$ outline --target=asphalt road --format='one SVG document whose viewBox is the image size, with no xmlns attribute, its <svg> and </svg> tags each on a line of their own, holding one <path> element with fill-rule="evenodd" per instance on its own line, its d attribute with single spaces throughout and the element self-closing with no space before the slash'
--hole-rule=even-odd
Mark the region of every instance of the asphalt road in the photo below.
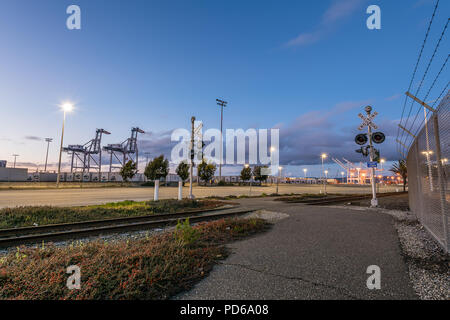
<svg viewBox="0 0 450 320">
<path fill-rule="evenodd" d="M 153 199 L 153 188 L 149 187 L 135 187 L 125 188 L 116 187 L 110 188 L 60 189 L 48 189 L 0 190 L 0 208 L 22 206 L 40 206 L 44 205 L 61 206 L 74 206 L 100 204 L 110 202 L 126 200 L 131 200 L 140 201 Z M 250 189 L 248 186 L 216 187 L 218 186 L 211 187 L 197 186 L 193 188 L 195 197 L 220 196 L 250 194 Z M 320 185 L 279 185 L 279 194 L 296 193 L 319 193 L 323 187 Z M 328 185 L 326 190 L 330 193 L 371 193 L 370 186 L 344 185 Z M 162 187 L 160 190 L 160 199 L 177 198 L 177 188 L 173 187 Z M 259 195 L 263 193 L 270 194 L 276 192 L 276 186 L 268 186 L 258 187 L 252 186 L 251 195 Z M 389 187 L 385 186 L 381 188 L 381 192 L 391 192 L 400 187 Z M 188 187 L 183 187 L 183 196 L 187 197 L 189 192 Z"/>
<path fill-rule="evenodd" d="M 326 207 L 308 206 L 301 204 L 281 204 L 264 197 L 264 199 L 240 199 L 242 205 L 279 212 L 287 213 L 289 217 L 275 223 L 270 231 L 230 245 L 233 253 L 219 265 L 215 266 L 211 273 L 190 291 L 176 297 L 176 299 L 191 299 L 195 300 L 210 299 L 377 299 L 417 299 L 410 282 L 406 265 L 401 256 L 398 237 L 391 217 L 376 211 Z M 381 271 L 381 289 L 369 290 L 365 284 L 369 275 L 366 271 L 369 265 L 378 265 Z"/>
</svg>

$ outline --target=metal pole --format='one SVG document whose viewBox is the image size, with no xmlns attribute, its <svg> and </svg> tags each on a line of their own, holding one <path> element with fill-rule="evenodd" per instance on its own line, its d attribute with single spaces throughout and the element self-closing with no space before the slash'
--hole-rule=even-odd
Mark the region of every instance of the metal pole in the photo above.
<svg viewBox="0 0 450 320">
<path fill-rule="evenodd" d="M 378 205 L 378 201 L 376 195 L 376 188 L 375 173 L 375 169 L 373 166 L 371 169 L 372 174 L 371 179 L 372 189 L 372 193 L 373 197 L 371 201 L 371 207 L 377 207 Z M 374 156 L 374 150 L 372 140 L 372 132 L 371 127 L 372 126 L 368 125 L 368 135 L 370 151 L 370 161 L 373 162 Z M 371 108 L 366 110 L 366 111 L 368 115 L 369 116 L 372 109 Z"/>
<path fill-rule="evenodd" d="M 49 144 L 52 140 L 51 138 L 47 138 L 45 139 L 47 143 L 46 159 L 45 162 L 44 172 L 48 171 L 47 170 L 48 157 L 49 149 Z"/>
<path fill-rule="evenodd" d="M 59 186 L 60 178 L 61 166 L 61 162 L 63 146 L 64 130 L 66 114 L 66 111 L 64 111 L 63 116 L 62 132 L 61 137 L 60 151 L 59 154 L 58 171 L 56 185 L 57 189 Z"/>
<path fill-rule="evenodd" d="M 13 168 L 16 168 L 16 159 L 18 155 L 15 154 L 13 155 L 14 159 Z"/>
<path fill-rule="evenodd" d="M 448 211 L 446 207 L 447 206 L 446 202 L 446 182 L 444 178 L 444 174 L 442 166 L 442 160 L 440 140 L 440 133 L 439 131 L 438 116 L 436 112 L 433 116 L 434 129 L 434 133 L 436 146 L 436 156 L 438 172 L 438 178 L 440 193 L 440 199 L 443 225 L 444 239 L 446 247 L 446 251 L 449 252 L 450 239 L 450 235 L 448 231 Z"/>
<path fill-rule="evenodd" d="M 192 199 L 194 198 L 193 193 L 192 187 L 193 183 L 193 166 L 194 156 L 193 152 L 194 144 L 194 134 L 195 126 L 194 128 L 195 117 L 191 117 L 191 133 L 190 152 L 190 160 L 191 158 L 190 165 L 190 179 L 189 194 L 189 198 Z"/>
<path fill-rule="evenodd" d="M 427 149 L 426 154 L 428 170 L 429 181 L 430 187 L 430 191 L 433 191 L 432 171 L 432 168 L 430 154 L 429 136 L 428 129 L 428 123 L 426 108 L 424 105 L 424 122 L 426 137 L 426 143 Z"/>
<path fill-rule="evenodd" d="M 220 140 L 220 152 L 219 169 L 219 181 L 221 181 L 222 173 L 221 175 L 222 160 L 223 154 L 222 156 L 223 148 L 223 112 L 223 104 L 221 104 L 221 124 L 220 131 L 221 135 Z"/>
</svg>

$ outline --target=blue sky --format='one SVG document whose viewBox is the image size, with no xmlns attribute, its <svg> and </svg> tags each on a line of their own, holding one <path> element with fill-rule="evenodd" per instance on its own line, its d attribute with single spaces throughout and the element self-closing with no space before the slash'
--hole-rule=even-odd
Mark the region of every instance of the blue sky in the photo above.
<svg viewBox="0 0 450 320">
<path fill-rule="evenodd" d="M 205 123 L 205 127 L 219 127 L 220 115 L 214 99 L 222 98 L 230 102 L 224 114 L 224 128 L 280 128 L 281 160 L 284 166 L 292 165 L 291 175 L 298 175 L 294 165 L 310 167 L 313 173 L 321 152 L 363 161 L 357 153 L 353 138 L 360 120 L 357 115 L 365 105 L 371 104 L 379 114 L 377 121 L 381 130 L 392 136 L 381 146 L 382 154 L 390 160 L 397 158 L 393 141 L 403 105 L 403 99 L 435 2 L 431 0 L 373 1 L 358 0 L 288 1 L 194 1 L 44 0 L 38 1 L 2 0 L 0 4 L 0 108 L 2 116 L 0 132 L 0 159 L 12 160 L 12 153 L 20 154 L 18 161 L 22 166 L 42 165 L 45 159 L 44 137 L 54 138 L 49 158 L 53 165 L 57 160 L 62 115 L 57 106 L 64 101 L 74 101 L 77 109 L 67 117 L 65 145 L 83 143 L 92 138 L 96 128 L 104 128 L 113 133 L 104 139 L 104 144 L 124 141 L 132 126 L 138 126 L 150 133 L 142 137 L 141 152 L 150 151 L 156 155 L 169 149 L 167 133 L 176 128 L 189 126 L 190 117 L 194 115 Z M 441 1 L 425 54 L 427 60 L 446 20 L 450 7 L 449 1 Z M 382 17 L 382 30 L 369 30 L 366 26 L 366 7 L 371 4 L 380 5 Z M 71 4 L 79 5 L 82 13 L 82 30 L 66 29 L 66 8 Z M 426 83 L 430 85 L 434 75 L 449 51 L 449 41 L 444 41 Z M 436 98 L 449 75 L 446 69 L 430 97 Z"/>
</svg>

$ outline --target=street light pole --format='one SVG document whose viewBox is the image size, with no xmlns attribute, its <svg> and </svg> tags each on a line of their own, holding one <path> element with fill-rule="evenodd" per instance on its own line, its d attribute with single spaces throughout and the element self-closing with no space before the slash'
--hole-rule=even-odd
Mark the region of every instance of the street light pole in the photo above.
<svg viewBox="0 0 450 320">
<path fill-rule="evenodd" d="M 219 105 L 221 108 L 221 116 L 220 131 L 221 135 L 220 140 L 220 150 L 219 169 L 219 181 L 221 181 L 222 173 L 221 175 L 222 160 L 223 154 L 222 156 L 223 146 L 223 109 L 227 104 L 227 102 L 219 99 L 216 99 L 217 105 Z"/>
<path fill-rule="evenodd" d="M 61 166 L 61 162 L 63 146 L 64 133 L 66 114 L 66 112 L 70 112 L 73 108 L 73 106 L 71 104 L 67 103 L 62 106 L 63 112 L 63 121 L 62 126 L 61 141 L 60 148 L 58 165 L 58 169 L 56 185 L 57 189 L 59 186 L 60 178 Z"/>
<path fill-rule="evenodd" d="M 50 142 L 52 142 L 53 139 L 51 138 L 45 138 L 45 140 L 47 143 L 46 159 L 45 162 L 44 172 L 47 172 L 48 154 L 49 150 L 49 146 Z"/>
<path fill-rule="evenodd" d="M 325 192 L 324 192 L 326 196 L 327 192 L 326 188 L 327 186 L 327 185 L 326 181 L 327 183 L 327 178 L 328 170 L 325 170 L 325 177 L 326 175 L 325 180 Z"/>
<path fill-rule="evenodd" d="M 15 158 L 14 159 L 13 168 L 16 168 L 16 158 L 20 155 L 16 154 L 11 155 Z"/>
<path fill-rule="evenodd" d="M 324 152 L 321 156 L 322 164 L 322 173 L 321 175 L 323 179 L 324 169 L 324 160 L 327 156 Z M 324 192 L 326 195 L 326 182 L 327 181 L 323 180 Z"/>
</svg>

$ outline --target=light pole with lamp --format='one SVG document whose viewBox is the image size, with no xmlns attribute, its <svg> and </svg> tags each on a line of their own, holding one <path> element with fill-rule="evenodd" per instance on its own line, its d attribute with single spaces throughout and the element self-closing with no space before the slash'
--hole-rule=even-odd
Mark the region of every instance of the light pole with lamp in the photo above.
<svg viewBox="0 0 450 320">
<path fill-rule="evenodd" d="M 53 139 L 51 138 L 45 138 L 45 140 L 47 143 L 46 159 L 45 162 L 44 172 L 47 172 L 47 167 L 48 157 L 49 147 L 50 141 L 51 143 Z"/>
<path fill-rule="evenodd" d="M 307 176 L 306 178 L 307 169 L 305 168 L 303 169 L 305 180 L 305 185 L 307 182 Z"/>
<path fill-rule="evenodd" d="M 222 167 L 222 157 L 223 157 L 222 153 L 223 147 L 223 108 L 226 107 L 227 103 L 228 102 L 218 99 L 216 99 L 217 105 L 219 105 L 221 108 L 221 117 L 220 132 L 221 136 L 220 141 L 220 150 L 219 169 L 219 181 L 221 181 L 222 176 L 221 172 L 222 173 L 221 169 Z"/>
<path fill-rule="evenodd" d="M 324 169 L 324 159 L 328 158 L 327 157 L 327 154 L 323 153 L 322 155 L 321 153 L 322 169 L 322 175 L 321 175 L 323 179 Z M 325 180 L 323 180 L 324 192 L 326 195 L 326 184 Z"/>
<path fill-rule="evenodd" d="M 59 186 L 61 169 L 61 162 L 63 146 L 64 132 L 65 122 L 66 114 L 67 112 L 71 112 L 73 109 L 73 105 L 69 103 L 66 103 L 61 106 L 61 107 L 63 111 L 63 120 L 61 138 L 60 150 L 59 154 L 58 171 L 56 185 L 57 189 Z"/>
<path fill-rule="evenodd" d="M 15 158 L 14 159 L 13 168 L 16 168 L 16 158 L 20 155 L 16 154 L 11 155 Z"/>
</svg>

